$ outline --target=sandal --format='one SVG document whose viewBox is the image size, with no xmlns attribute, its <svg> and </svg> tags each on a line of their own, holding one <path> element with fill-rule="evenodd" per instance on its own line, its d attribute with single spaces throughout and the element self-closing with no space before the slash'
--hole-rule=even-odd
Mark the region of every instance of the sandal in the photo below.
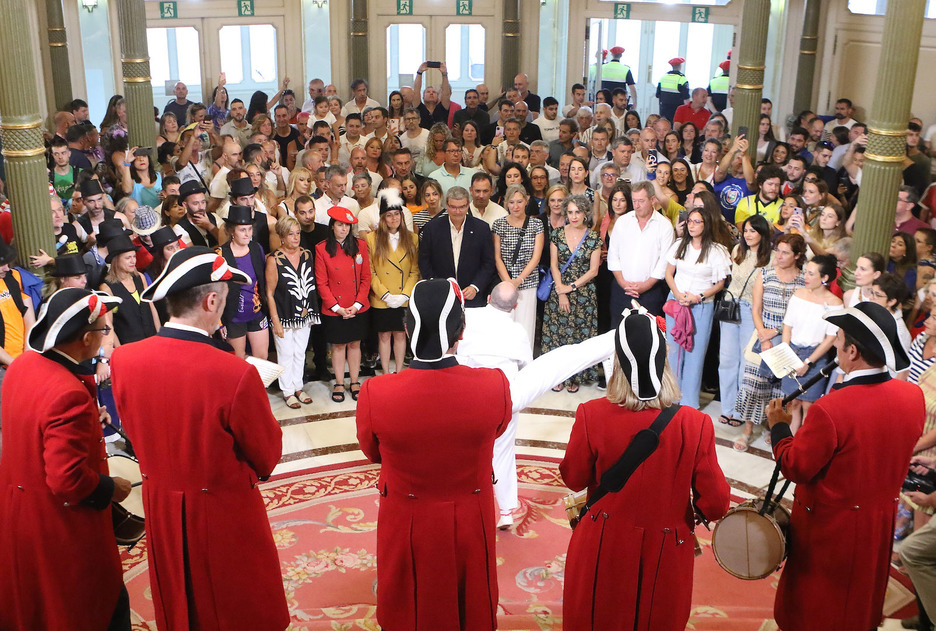
<svg viewBox="0 0 936 631">
<path fill-rule="evenodd" d="M 350 395 L 353 400 L 357 401 L 361 388 L 360 382 L 351 382 L 349 390 L 350 390 Z M 357 389 L 353 388 L 357 385 Z"/>
<path fill-rule="evenodd" d="M 301 407 L 299 399 L 294 395 L 289 395 L 285 400 L 286 406 L 292 409 L 297 409 Z"/>
<path fill-rule="evenodd" d="M 575 385 L 569 386 L 566 388 L 568 393 L 577 393 L 579 390 L 579 385 Z"/>
<path fill-rule="evenodd" d="M 722 414 L 717 420 L 721 423 L 727 425 L 731 427 L 739 427 L 745 423 L 741 420 L 728 417 Z"/>
<path fill-rule="evenodd" d="M 331 399 L 333 402 L 340 403 L 345 400 L 344 384 L 335 384 L 331 394 Z M 341 388 L 341 391 L 338 391 L 338 388 Z"/>
<path fill-rule="evenodd" d="M 738 452 L 746 452 L 748 448 L 751 435 L 743 433 L 736 438 L 733 444 L 733 449 Z"/>
<path fill-rule="evenodd" d="M 303 404 L 310 404 L 313 402 L 312 397 L 302 390 L 300 390 L 295 393 L 295 397 Z"/>
<path fill-rule="evenodd" d="M 562 384 L 560 384 L 552 388 L 552 391 L 555 392 L 562 392 L 564 389 L 564 385 Z"/>
</svg>

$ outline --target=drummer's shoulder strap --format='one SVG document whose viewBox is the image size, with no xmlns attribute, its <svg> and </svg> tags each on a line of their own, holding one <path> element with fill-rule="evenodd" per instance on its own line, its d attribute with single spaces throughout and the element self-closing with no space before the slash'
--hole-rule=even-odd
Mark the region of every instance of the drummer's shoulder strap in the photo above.
<svg viewBox="0 0 936 631">
<path fill-rule="evenodd" d="M 602 474 L 599 485 L 580 512 L 579 519 L 582 519 L 591 507 L 609 492 L 617 492 L 621 490 L 640 464 L 648 458 L 657 448 L 660 436 L 680 408 L 679 404 L 674 404 L 661 411 L 649 428 L 639 431 L 630 442 L 619 460 Z"/>
</svg>

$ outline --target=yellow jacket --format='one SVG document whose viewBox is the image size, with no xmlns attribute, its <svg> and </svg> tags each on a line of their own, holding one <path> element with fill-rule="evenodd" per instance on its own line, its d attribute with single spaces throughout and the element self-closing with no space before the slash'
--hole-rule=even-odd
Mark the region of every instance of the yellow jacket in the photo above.
<svg viewBox="0 0 936 631">
<path fill-rule="evenodd" d="M 418 264 L 418 257 L 410 258 L 406 256 L 404 248 L 400 247 L 391 252 L 387 260 L 377 263 L 376 258 L 376 242 L 377 234 L 376 231 L 365 234 L 369 254 L 371 271 L 371 291 L 369 299 L 372 307 L 377 308 L 390 308 L 381 298 L 387 293 L 411 295 L 415 285 L 420 279 Z M 418 248 L 418 238 L 415 234 L 409 233 L 413 241 Z"/>
</svg>

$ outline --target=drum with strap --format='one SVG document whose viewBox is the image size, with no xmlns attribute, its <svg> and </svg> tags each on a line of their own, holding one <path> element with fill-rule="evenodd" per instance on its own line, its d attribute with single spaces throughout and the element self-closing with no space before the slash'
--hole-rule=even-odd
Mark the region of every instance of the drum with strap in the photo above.
<svg viewBox="0 0 936 631">
<path fill-rule="evenodd" d="M 108 456 L 108 467 L 111 475 L 129 480 L 132 486 L 130 494 L 121 502 L 112 502 L 112 517 L 114 532 L 118 545 L 125 545 L 132 548 L 145 534 L 145 520 L 142 496 L 142 474 L 137 460 L 129 456 L 118 454 Z"/>
<path fill-rule="evenodd" d="M 730 510 L 716 526 L 712 536 L 712 548 L 717 562 L 726 571 L 737 578 L 752 580 L 765 578 L 779 569 L 788 552 L 788 533 L 791 514 L 779 504 L 791 481 L 786 481 L 777 496 L 772 497 L 780 474 L 781 462 L 778 458 L 765 498 L 759 498 L 745 502 Z"/>
</svg>

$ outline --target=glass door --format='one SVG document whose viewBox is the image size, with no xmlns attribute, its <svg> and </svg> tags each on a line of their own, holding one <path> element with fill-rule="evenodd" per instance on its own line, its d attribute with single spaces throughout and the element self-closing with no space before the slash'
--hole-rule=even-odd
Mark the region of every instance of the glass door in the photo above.
<svg viewBox="0 0 936 631">
<path fill-rule="evenodd" d="M 202 67 L 200 62 L 202 41 L 201 32 L 201 20 L 196 20 L 192 25 L 167 28 L 161 27 L 152 27 L 146 29 L 155 106 L 162 112 L 166 104 L 175 98 L 173 91 L 176 83 L 180 81 L 186 85 L 188 92 L 187 98 L 194 103 L 202 101 L 203 95 Z"/>
</svg>

